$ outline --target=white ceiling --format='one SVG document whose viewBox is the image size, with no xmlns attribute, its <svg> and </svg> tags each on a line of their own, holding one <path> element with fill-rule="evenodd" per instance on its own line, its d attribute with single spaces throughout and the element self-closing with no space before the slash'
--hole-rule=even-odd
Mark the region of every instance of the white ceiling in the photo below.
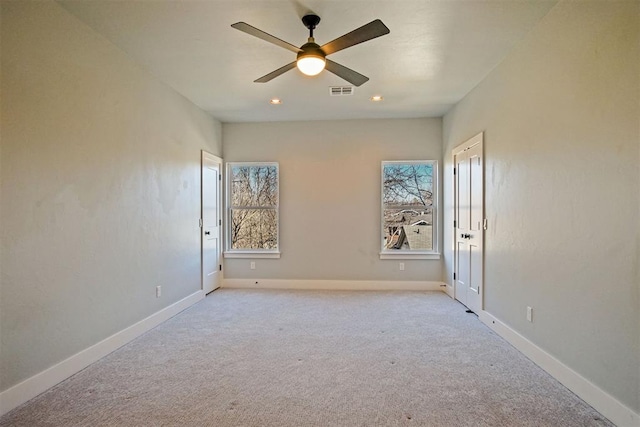
<svg viewBox="0 0 640 427">
<path fill-rule="evenodd" d="M 370 118 L 404 118 L 441 116 L 485 77 L 555 4 L 557 0 L 308 0 L 304 2 L 295 0 L 57 0 L 63 7 L 108 39 L 156 76 L 214 117 L 225 122 L 315 120 Z M 331 59 L 369 77 L 369 81 L 356 89 L 351 97 L 330 97 L 328 87 L 349 84 L 326 70 L 316 77 L 305 77 L 296 68 L 267 83 L 252 83 L 258 78 L 294 60 L 294 53 L 231 28 L 231 24 L 242 21 L 300 47 L 309 35 L 299 18 L 311 10 L 323 19 L 315 31 L 316 42 L 321 45 L 377 18 L 381 19 L 390 30 L 390 34 L 330 55 Z M 267 102 L 273 97 L 281 98 L 284 104 L 275 106 Z M 372 95 L 383 95 L 384 102 L 374 103 L 369 100 Z"/>
</svg>

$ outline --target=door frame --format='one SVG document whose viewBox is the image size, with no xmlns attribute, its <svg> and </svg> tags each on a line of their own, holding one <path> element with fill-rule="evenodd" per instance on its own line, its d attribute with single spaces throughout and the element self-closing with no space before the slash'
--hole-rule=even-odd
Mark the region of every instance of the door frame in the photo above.
<svg viewBox="0 0 640 427">
<path fill-rule="evenodd" d="M 201 245 L 200 261 L 201 279 L 201 290 L 204 290 L 205 281 L 204 278 L 205 273 L 204 268 L 204 230 L 203 226 L 204 216 L 204 175 L 203 171 L 206 160 L 210 161 L 219 165 L 217 185 L 218 185 L 217 197 L 218 199 L 217 203 L 218 217 L 220 221 L 218 228 L 218 256 L 220 267 L 219 279 L 214 290 L 222 286 L 224 269 L 222 267 L 222 255 L 223 249 L 221 245 L 223 244 L 223 229 L 224 225 L 223 212 L 223 208 L 222 204 L 224 199 L 222 194 L 223 188 L 223 183 L 222 172 L 224 164 L 223 159 L 204 150 L 201 150 L 201 156 L 200 197 L 200 217 L 199 221 Z"/>
<path fill-rule="evenodd" d="M 481 215 L 483 222 L 481 241 L 481 271 L 480 306 L 480 311 L 484 311 L 484 297 L 485 291 L 484 270 L 485 272 L 484 264 L 485 258 L 484 254 L 485 240 L 485 232 L 487 228 L 487 222 L 485 208 L 485 197 L 484 184 L 485 180 L 484 141 L 484 132 L 480 132 L 452 149 L 451 156 L 453 166 L 452 173 L 453 217 L 454 221 L 458 220 L 457 215 L 458 204 L 457 199 L 457 178 L 455 169 L 457 164 L 456 159 L 457 155 L 477 145 L 481 146 L 480 147 L 482 163 L 481 168 L 482 180 Z M 452 234 L 453 256 L 453 269 L 454 277 L 458 273 L 457 269 L 458 263 L 458 247 L 456 237 L 457 224 L 454 222 L 454 230 Z M 452 297 L 457 300 L 456 295 L 456 280 L 454 279 L 452 283 L 453 287 Z"/>
</svg>

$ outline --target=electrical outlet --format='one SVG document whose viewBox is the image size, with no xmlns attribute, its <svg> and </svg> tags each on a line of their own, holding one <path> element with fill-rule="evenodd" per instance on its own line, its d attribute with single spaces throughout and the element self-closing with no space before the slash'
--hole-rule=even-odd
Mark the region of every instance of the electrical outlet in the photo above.
<svg viewBox="0 0 640 427">
<path fill-rule="evenodd" d="M 161 286 L 156 286 L 156 298 L 162 297 L 161 296 L 162 291 Z"/>
<path fill-rule="evenodd" d="M 532 307 L 527 307 L 527 319 L 529 322 L 533 322 L 533 311 Z"/>
<path fill-rule="evenodd" d="M 255 262 L 253 261 L 251 261 L 250 264 L 250 268 L 251 270 L 255 270 L 256 266 Z"/>
<path fill-rule="evenodd" d="M 405 264 L 404 262 L 400 262 L 399 265 L 399 269 L 400 271 L 404 271 L 405 269 Z"/>
</svg>

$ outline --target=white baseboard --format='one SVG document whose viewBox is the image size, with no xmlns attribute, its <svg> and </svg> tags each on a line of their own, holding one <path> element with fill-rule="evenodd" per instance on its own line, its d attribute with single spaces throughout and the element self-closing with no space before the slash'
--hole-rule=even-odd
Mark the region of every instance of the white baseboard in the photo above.
<svg viewBox="0 0 640 427">
<path fill-rule="evenodd" d="M 625 427 L 640 426 L 640 415 L 629 408 L 569 367 L 502 322 L 486 311 L 482 311 L 479 315 L 480 320 L 487 325 L 522 353 L 590 405 L 618 426 Z"/>
<path fill-rule="evenodd" d="M 241 288 L 264 289 L 295 289 L 318 290 L 360 290 L 383 291 L 394 290 L 417 291 L 444 291 L 444 283 L 435 281 L 379 281 L 357 280 L 292 280 L 288 279 L 284 280 L 274 279 L 224 279 L 223 284 L 223 288 Z"/>
<path fill-rule="evenodd" d="M 198 291 L 157 312 L 142 320 L 47 369 L 0 393 L 0 415 L 4 414 L 33 398 L 85 368 L 105 356 L 114 351 L 204 298 L 204 291 Z"/>
</svg>

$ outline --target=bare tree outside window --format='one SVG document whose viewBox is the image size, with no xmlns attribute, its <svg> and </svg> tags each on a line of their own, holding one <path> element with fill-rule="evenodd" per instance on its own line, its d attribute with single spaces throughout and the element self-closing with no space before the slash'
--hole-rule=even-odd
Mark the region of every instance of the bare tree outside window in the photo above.
<svg viewBox="0 0 640 427">
<path fill-rule="evenodd" d="M 278 246 L 278 201 L 279 195 L 278 168 L 277 164 L 229 164 L 230 235 L 230 249 L 251 250 L 276 250 Z"/>
<path fill-rule="evenodd" d="M 383 162 L 382 183 L 383 217 L 383 250 L 407 250 L 434 251 L 433 238 L 434 200 L 434 172 L 435 161 L 414 161 L 412 162 Z"/>
</svg>

